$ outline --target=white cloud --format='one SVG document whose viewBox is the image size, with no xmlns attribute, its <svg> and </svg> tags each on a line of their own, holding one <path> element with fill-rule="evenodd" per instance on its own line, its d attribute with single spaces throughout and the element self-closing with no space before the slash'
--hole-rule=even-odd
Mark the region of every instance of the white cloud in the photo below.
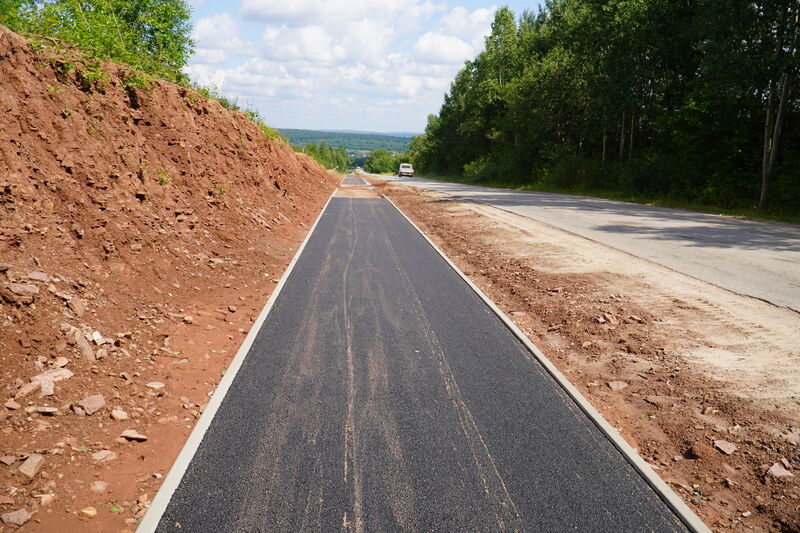
<svg viewBox="0 0 800 533">
<path fill-rule="evenodd" d="M 467 9 L 459 6 L 448 11 L 444 0 L 377 0 L 368 2 L 356 0 L 241 0 L 239 15 L 224 13 L 198 19 L 192 34 L 198 49 L 185 73 L 202 85 L 214 85 L 242 104 L 254 106 L 277 127 L 340 127 L 381 130 L 422 130 L 426 114 L 438 110 L 443 95 L 459 68 L 482 48 L 484 35 L 488 33 L 495 8 Z"/>
<path fill-rule="evenodd" d="M 456 37 L 433 32 L 427 32 L 418 39 L 413 48 L 415 56 L 419 61 L 441 64 L 460 64 L 474 55 L 473 47 Z"/>
<path fill-rule="evenodd" d="M 290 24 L 312 24 L 322 22 L 335 22 L 346 20 L 373 19 L 378 20 L 389 20 L 401 12 L 420 5 L 419 0 L 372 0 L 368 2 L 361 2 L 349 0 L 242 0 L 240 10 L 244 17 L 270 22 L 278 22 Z M 422 6 L 429 2 L 422 2 Z"/>
<path fill-rule="evenodd" d="M 237 25 L 229 13 L 222 13 L 202 18 L 195 23 L 191 36 L 198 48 L 214 49 L 241 50 L 245 44 L 240 40 Z"/>
<path fill-rule="evenodd" d="M 466 8 L 462 6 L 457 6 L 441 18 L 438 29 L 441 33 L 454 36 L 471 43 L 474 47 L 478 47 L 483 43 L 483 39 L 489 34 L 495 11 L 497 6 L 492 6 L 488 8 L 478 8 L 471 12 Z"/>
</svg>

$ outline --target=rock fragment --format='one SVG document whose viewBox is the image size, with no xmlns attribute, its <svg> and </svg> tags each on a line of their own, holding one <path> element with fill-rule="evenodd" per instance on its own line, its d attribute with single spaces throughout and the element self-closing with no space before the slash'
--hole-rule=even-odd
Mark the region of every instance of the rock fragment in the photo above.
<svg viewBox="0 0 800 533">
<path fill-rule="evenodd" d="M 114 452 L 109 450 L 101 450 L 92 454 L 91 455 L 92 460 L 97 463 L 104 463 L 112 461 L 116 459 L 118 455 Z"/>
<path fill-rule="evenodd" d="M 92 518 L 96 517 L 97 513 L 97 511 L 95 507 L 90 506 L 80 510 L 80 515 L 85 517 Z"/>
<path fill-rule="evenodd" d="M 18 469 L 19 472 L 29 479 L 33 479 L 44 465 L 45 459 L 43 455 L 36 453 L 32 453 Z"/>
<path fill-rule="evenodd" d="M 23 508 L 12 512 L 5 513 L 0 515 L 0 519 L 3 523 L 18 526 L 22 526 L 30 520 L 33 515 Z"/>
<path fill-rule="evenodd" d="M 99 394 L 88 396 L 78 402 L 78 405 L 85 411 L 87 415 L 91 415 L 98 411 L 104 407 L 106 403 L 104 397 Z"/>
<path fill-rule="evenodd" d="M 67 301 L 67 305 L 70 310 L 79 318 L 83 317 L 85 311 L 85 307 L 81 299 L 77 297 L 73 297 Z"/>
<path fill-rule="evenodd" d="M 121 437 L 122 437 L 128 440 L 134 441 L 141 442 L 148 440 L 148 437 L 142 434 L 135 430 L 127 429 L 121 433 Z"/>
<path fill-rule="evenodd" d="M 129 416 L 124 410 L 118 409 L 113 409 L 110 416 L 113 420 L 120 421 L 125 420 L 129 418 Z"/>
<path fill-rule="evenodd" d="M 730 442 L 723 440 L 714 440 L 714 447 L 723 453 L 727 455 L 731 455 L 736 451 L 737 447 L 736 445 Z"/>
<path fill-rule="evenodd" d="M 35 392 L 40 389 L 41 383 L 38 381 L 33 381 L 21 387 L 17 393 L 16 392 L 15 399 L 18 400 L 24 398 Z"/>
<path fill-rule="evenodd" d="M 108 482 L 100 481 L 96 481 L 90 484 L 90 490 L 95 493 L 100 494 L 104 493 L 110 484 Z"/>
<path fill-rule="evenodd" d="M 11 455 L 8 455 L 0 457 L 0 463 L 7 465 L 5 466 L 10 466 L 16 462 L 16 456 Z"/>
<path fill-rule="evenodd" d="M 37 271 L 28 273 L 28 278 L 34 281 L 39 281 L 47 284 L 50 280 L 49 275 L 43 272 Z"/>
<path fill-rule="evenodd" d="M 153 381 L 155 382 L 146 383 L 146 387 L 150 388 L 154 390 L 160 390 L 164 388 L 165 384 L 162 382 Z"/>
<path fill-rule="evenodd" d="M 73 372 L 65 368 L 60 367 L 48 370 L 31 378 L 31 382 L 48 380 L 49 381 L 56 382 L 68 379 L 74 375 Z M 64 359 L 69 362 L 66 358 L 59 358 Z"/>
<path fill-rule="evenodd" d="M 39 288 L 35 285 L 31 284 L 13 283 L 5 283 L 0 288 L 0 298 L 10 303 L 14 304 L 29 305 L 34 302 L 35 296 L 39 294 Z"/>
<path fill-rule="evenodd" d="M 628 387 L 628 383 L 621 381 L 612 381 L 607 383 L 607 386 L 613 391 L 617 391 L 622 390 Z"/>
<path fill-rule="evenodd" d="M 780 463 L 775 462 L 766 473 L 770 475 L 777 478 L 785 478 L 794 477 L 794 475 L 790 472 Z"/>
<path fill-rule="evenodd" d="M 7 409 L 12 410 L 16 410 L 21 408 L 22 406 L 13 399 L 8 399 L 10 400 L 6 401 L 4 405 Z"/>
</svg>

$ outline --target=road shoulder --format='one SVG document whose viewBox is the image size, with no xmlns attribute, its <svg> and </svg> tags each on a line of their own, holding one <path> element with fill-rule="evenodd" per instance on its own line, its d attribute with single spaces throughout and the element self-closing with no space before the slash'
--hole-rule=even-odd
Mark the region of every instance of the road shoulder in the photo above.
<svg viewBox="0 0 800 533">
<path fill-rule="evenodd" d="M 785 461 L 790 472 L 797 458 L 798 421 L 796 350 L 792 341 L 800 324 L 797 313 L 733 294 L 609 248 L 496 209 L 420 193 L 405 187 L 383 185 L 379 188 L 434 240 L 465 273 L 516 322 L 676 491 L 711 527 L 735 529 L 797 527 L 798 490 L 794 477 L 775 477 L 768 469 Z"/>
</svg>

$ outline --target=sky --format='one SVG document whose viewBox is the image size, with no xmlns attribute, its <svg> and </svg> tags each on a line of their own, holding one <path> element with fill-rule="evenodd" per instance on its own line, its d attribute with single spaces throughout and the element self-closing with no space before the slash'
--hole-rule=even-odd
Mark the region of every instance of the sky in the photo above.
<svg viewBox="0 0 800 533">
<path fill-rule="evenodd" d="M 429 113 L 437 113 L 453 78 L 466 60 L 475 57 L 481 50 L 498 5 L 470 1 L 402 0 L 192 0 L 195 53 L 185 70 L 193 81 L 208 87 L 214 86 L 244 107 L 258 110 L 270 126 L 281 128 L 357 130 L 383 132 L 422 132 Z M 526 9 L 536 9 L 536 1 L 499 3 L 508 6 L 518 15 Z"/>
</svg>

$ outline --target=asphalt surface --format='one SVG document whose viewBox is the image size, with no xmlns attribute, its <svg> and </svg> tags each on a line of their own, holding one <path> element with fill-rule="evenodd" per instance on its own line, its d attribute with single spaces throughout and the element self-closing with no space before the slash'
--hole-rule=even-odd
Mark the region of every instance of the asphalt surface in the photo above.
<svg viewBox="0 0 800 533">
<path fill-rule="evenodd" d="M 498 318 L 404 218 L 384 199 L 333 198 L 289 277 L 160 521 L 158 531 L 208 532 L 388 531 L 616 531 L 686 531 L 674 514 Z"/>
<path fill-rule="evenodd" d="M 800 226 L 796 225 L 751 221 L 674 209 L 663 208 L 580 196 L 481 187 L 416 178 L 378 177 L 399 183 L 416 186 L 491 205 L 568 231 L 624 251 L 739 294 L 755 297 L 800 312 Z"/>
</svg>

